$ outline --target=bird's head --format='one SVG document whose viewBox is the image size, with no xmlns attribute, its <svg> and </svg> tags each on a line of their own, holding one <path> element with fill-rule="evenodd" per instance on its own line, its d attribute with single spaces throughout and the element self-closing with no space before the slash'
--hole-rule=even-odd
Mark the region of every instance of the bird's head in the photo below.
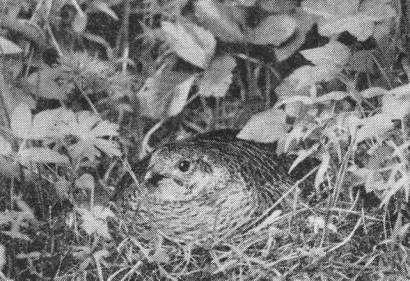
<svg viewBox="0 0 410 281">
<path fill-rule="evenodd" d="M 156 198 L 166 201 L 182 201 L 191 200 L 202 195 L 210 195 L 219 189 L 219 187 L 224 186 L 229 177 L 229 172 L 226 167 L 220 164 L 216 158 L 207 151 L 197 147 L 187 144 L 183 145 L 174 145 L 176 144 L 162 147 L 154 152 L 151 157 L 149 162 L 147 171 L 144 178 L 144 184 L 148 192 L 155 194 Z"/>
</svg>

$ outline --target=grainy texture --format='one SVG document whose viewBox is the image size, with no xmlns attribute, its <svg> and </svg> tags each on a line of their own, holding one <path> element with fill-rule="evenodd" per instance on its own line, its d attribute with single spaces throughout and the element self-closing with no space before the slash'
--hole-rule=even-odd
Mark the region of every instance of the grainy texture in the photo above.
<svg viewBox="0 0 410 281">
<path fill-rule="evenodd" d="M 274 154 L 272 146 L 236 139 L 232 131 L 221 131 L 214 133 L 200 135 L 184 141 L 167 144 L 157 149 L 150 157 L 142 185 L 137 189 L 133 190 L 134 195 L 128 202 L 131 207 L 136 210 L 135 215 L 146 221 L 155 229 L 164 235 L 173 239 L 185 241 L 212 238 L 225 238 L 239 231 L 243 231 L 246 226 L 276 202 L 291 187 L 293 182 L 287 172 L 287 159 Z M 287 208 L 286 198 L 278 204 L 278 208 Z"/>
</svg>

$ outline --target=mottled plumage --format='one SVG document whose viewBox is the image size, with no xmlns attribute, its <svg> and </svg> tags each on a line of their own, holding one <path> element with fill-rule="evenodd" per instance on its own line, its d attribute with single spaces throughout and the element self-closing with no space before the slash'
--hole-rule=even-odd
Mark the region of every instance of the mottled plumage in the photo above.
<svg viewBox="0 0 410 281">
<path fill-rule="evenodd" d="M 163 234 L 177 240 L 204 239 L 210 237 L 225 237 L 243 229 L 243 224 L 250 221 L 267 209 L 283 195 L 292 186 L 292 181 L 287 172 L 286 158 L 275 155 L 271 146 L 263 145 L 248 141 L 236 139 L 232 131 L 221 131 L 194 137 L 186 140 L 167 144 L 154 151 L 150 158 L 146 169 L 143 183 L 129 203 L 137 210 L 136 214 L 148 222 L 153 227 Z M 278 207 L 284 208 L 288 205 L 284 199 Z"/>
</svg>

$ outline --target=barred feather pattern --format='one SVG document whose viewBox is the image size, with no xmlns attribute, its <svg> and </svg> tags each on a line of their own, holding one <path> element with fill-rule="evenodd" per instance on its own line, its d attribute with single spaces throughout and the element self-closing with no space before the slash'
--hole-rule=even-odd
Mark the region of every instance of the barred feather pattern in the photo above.
<svg viewBox="0 0 410 281">
<path fill-rule="evenodd" d="M 243 230 L 245 225 L 249 223 L 278 200 L 291 186 L 293 182 L 287 172 L 284 164 L 287 159 L 276 156 L 272 151 L 261 145 L 248 141 L 235 139 L 227 140 L 200 136 L 189 140 L 167 144 L 156 151 L 151 157 L 150 168 L 167 177 L 174 178 L 173 167 L 181 159 L 189 159 L 193 162 L 197 163 L 196 170 L 184 177 L 179 177 L 182 187 L 188 190 L 194 189 L 200 191 L 187 195 L 177 195 L 175 200 L 164 199 L 160 195 L 163 190 L 155 186 L 150 186 L 146 181 L 133 202 L 138 201 L 138 214 L 145 220 L 150 222 L 151 226 L 166 236 L 183 241 L 203 239 L 228 237 Z M 289 203 L 285 200 L 279 204 L 280 209 L 289 207 Z"/>
</svg>

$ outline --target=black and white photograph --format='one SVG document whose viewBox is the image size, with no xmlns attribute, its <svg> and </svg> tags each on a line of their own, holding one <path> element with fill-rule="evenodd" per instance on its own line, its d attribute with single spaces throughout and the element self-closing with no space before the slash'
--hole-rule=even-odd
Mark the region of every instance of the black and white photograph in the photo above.
<svg viewBox="0 0 410 281">
<path fill-rule="evenodd" d="M 410 0 L 0 0 L 0 281 L 290 281 L 407 281 L 410 276 Z"/>
</svg>

